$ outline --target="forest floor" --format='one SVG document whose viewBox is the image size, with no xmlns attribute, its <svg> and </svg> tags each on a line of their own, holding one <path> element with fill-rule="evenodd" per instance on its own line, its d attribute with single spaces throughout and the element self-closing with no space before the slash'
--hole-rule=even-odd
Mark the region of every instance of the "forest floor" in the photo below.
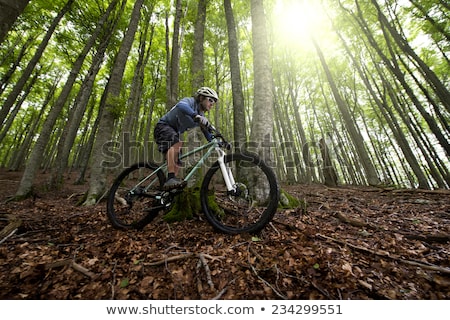
<svg viewBox="0 0 450 320">
<path fill-rule="evenodd" d="M 257 237 L 249 235 L 231 236 L 215 232 L 202 216 L 191 220 L 168 224 L 159 219 L 139 231 L 120 231 L 113 229 L 106 218 L 104 201 L 90 208 L 76 205 L 87 186 L 74 186 L 70 179 L 58 193 L 38 191 L 35 197 L 19 202 L 5 202 L 16 190 L 21 177 L 20 173 L 0 170 L 0 299 L 301 299 L 450 299 L 450 194 L 448 190 L 437 190 L 433 192 L 345 186 L 334 188 L 317 185 L 283 186 L 293 195 L 306 202 L 297 209 L 279 210 L 270 225 Z M 44 174 L 39 180 L 44 183 Z"/>
</svg>

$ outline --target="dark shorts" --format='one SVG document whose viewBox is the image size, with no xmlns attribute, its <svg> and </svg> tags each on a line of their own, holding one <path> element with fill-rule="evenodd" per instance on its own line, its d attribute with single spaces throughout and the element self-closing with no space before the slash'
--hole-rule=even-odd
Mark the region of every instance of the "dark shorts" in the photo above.
<svg viewBox="0 0 450 320">
<path fill-rule="evenodd" d="M 158 123 L 155 128 L 154 131 L 154 137 L 155 141 L 158 145 L 158 150 L 163 153 L 165 154 L 172 146 L 180 141 L 180 136 L 178 132 L 170 126 L 162 123 Z"/>
</svg>

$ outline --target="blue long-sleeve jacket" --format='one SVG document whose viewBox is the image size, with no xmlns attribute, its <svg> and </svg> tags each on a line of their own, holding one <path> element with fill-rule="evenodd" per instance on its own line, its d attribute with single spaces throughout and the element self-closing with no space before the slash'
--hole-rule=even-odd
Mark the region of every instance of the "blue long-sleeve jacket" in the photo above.
<svg viewBox="0 0 450 320">
<path fill-rule="evenodd" d="M 194 116 L 199 115 L 204 116 L 204 112 L 200 111 L 200 106 L 193 97 L 188 97 L 181 100 L 167 113 L 158 121 L 161 123 L 169 125 L 173 128 L 180 134 L 184 133 L 185 131 L 198 126 L 200 124 L 194 121 Z M 213 138 L 210 133 L 202 128 L 202 131 L 208 141 L 209 141 Z"/>
</svg>

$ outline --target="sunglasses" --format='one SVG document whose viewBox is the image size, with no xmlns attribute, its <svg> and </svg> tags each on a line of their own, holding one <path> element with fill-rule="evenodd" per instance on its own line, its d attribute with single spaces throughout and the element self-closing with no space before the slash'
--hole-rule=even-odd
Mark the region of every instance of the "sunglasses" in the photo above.
<svg viewBox="0 0 450 320">
<path fill-rule="evenodd" d="M 214 104 L 216 101 L 213 99 L 209 97 L 207 97 L 207 99 L 210 103 Z"/>
</svg>

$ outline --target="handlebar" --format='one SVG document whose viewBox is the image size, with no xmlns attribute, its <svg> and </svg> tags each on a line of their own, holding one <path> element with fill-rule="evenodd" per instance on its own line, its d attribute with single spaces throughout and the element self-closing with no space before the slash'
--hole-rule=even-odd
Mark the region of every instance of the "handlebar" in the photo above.
<svg viewBox="0 0 450 320">
<path fill-rule="evenodd" d="M 221 140 L 219 143 L 219 146 L 224 149 L 229 150 L 231 149 L 231 144 L 227 142 L 223 136 L 219 131 L 219 130 L 209 123 L 207 126 L 200 124 L 200 127 L 206 130 L 210 133 L 211 133 L 214 138 L 217 138 Z M 195 118 L 194 121 L 198 122 Z"/>
<path fill-rule="evenodd" d="M 225 140 L 225 139 L 223 136 L 214 126 L 210 125 L 206 128 L 211 134 L 212 134 L 214 138 L 217 138 L 221 140 L 219 143 L 220 147 L 225 148 L 223 149 L 230 150 L 231 148 L 231 144 Z"/>
</svg>

